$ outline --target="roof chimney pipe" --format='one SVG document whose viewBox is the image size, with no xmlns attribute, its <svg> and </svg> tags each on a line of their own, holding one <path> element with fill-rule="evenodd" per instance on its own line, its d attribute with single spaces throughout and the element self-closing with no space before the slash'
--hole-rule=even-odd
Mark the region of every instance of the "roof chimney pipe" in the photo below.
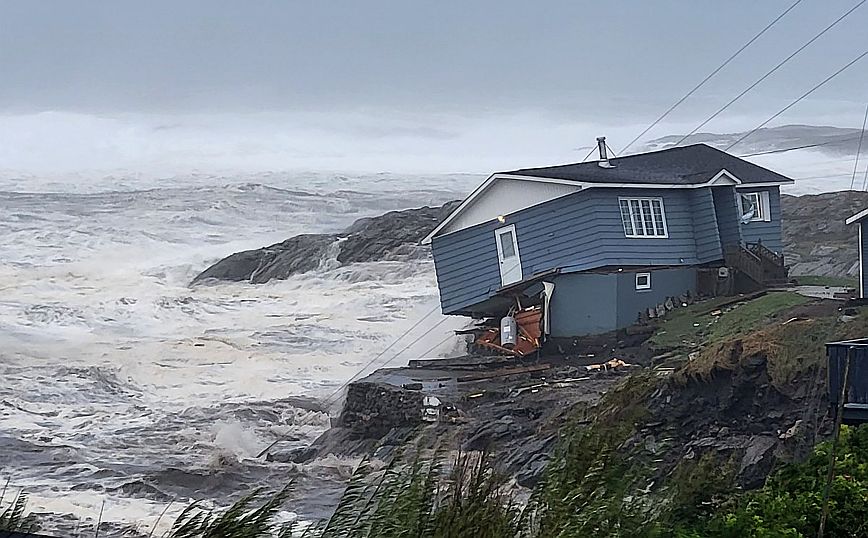
<svg viewBox="0 0 868 538">
<path fill-rule="evenodd" d="M 608 159 L 607 153 L 606 138 L 604 137 L 597 137 L 597 139 L 599 154 L 600 160 L 599 158 L 598 165 L 602 168 L 614 168 L 614 165 L 611 164 Z"/>
</svg>

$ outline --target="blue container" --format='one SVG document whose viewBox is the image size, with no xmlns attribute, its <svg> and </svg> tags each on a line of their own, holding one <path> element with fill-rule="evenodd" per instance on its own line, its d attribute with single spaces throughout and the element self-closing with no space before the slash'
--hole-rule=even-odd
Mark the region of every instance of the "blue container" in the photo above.
<svg viewBox="0 0 868 538">
<path fill-rule="evenodd" d="M 826 344 L 828 364 L 827 377 L 827 391 L 833 415 L 837 412 L 839 400 L 844 379 L 845 365 L 849 355 L 850 364 L 846 396 L 842 419 L 843 424 L 859 424 L 868 422 L 868 338 L 860 339 Z"/>
</svg>

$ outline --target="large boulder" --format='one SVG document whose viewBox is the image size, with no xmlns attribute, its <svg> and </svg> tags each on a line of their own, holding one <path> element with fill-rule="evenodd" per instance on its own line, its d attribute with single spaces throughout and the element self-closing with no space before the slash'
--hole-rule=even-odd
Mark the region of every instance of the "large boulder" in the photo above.
<svg viewBox="0 0 868 538">
<path fill-rule="evenodd" d="M 782 235 L 786 262 L 790 267 L 790 275 L 852 276 L 858 274 L 858 232 L 856 226 L 847 226 L 844 221 L 848 217 L 868 207 L 868 193 L 857 191 L 843 191 L 814 195 L 792 196 L 782 195 Z"/>
<path fill-rule="evenodd" d="M 394 259 L 409 259 L 427 256 L 429 250 L 420 245 L 421 240 L 455 208 L 459 202 L 453 201 L 438 207 L 427 207 L 389 212 L 379 216 L 359 219 L 342 233 L 326 234 L 306 234 L 295 236 L 279 243 L 258 249 L 235 253 L 217 262 L 194 278 L 193 283 L 208 281 L 247 281 L 251 283 L 263 283 L 273 279 L 285 279 L 295 274 L 353 263 Z"/>
</svg>

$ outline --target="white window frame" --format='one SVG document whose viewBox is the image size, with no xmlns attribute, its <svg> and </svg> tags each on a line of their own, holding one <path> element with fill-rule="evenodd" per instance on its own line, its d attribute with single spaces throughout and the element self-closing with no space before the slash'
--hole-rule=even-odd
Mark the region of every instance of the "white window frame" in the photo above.
<svg viewBox="0 0 868 538">
<path fill-rule="evenodd" d="M 662 197 L 618 197 L 618 208 L 626 238 L 652 239 L 665 239 L 669 237 L 664 203 Z M 657 222 L 654 216 L 654 203 L 659 203 L 660 211 L 660 217 L 663 230 L 663 234 L 659 234 L 657 230 Z M 647 231 L 643 202 L 647 202 L 651 218 L 651 225 L 653 234 L 648 234 Z M 632 233 L 628 231 L 627 223 L 622 206 L 623 201 L 627 203 L 629 209 L 630 229 Z M 637 215 L 633 213 L 634 203 L 638 204 L 639 210 L 639 226 L 637 226 Z M 643 233 L 636 233 L 640 226 Z"/>
<path fill-rule="evenodd" d="M 652 273 L 648 272 L 635 273 L 635 289 L 639 291 L 651 289 L 651 274 Z M 639 281 L 643 276 L 646 280 L 646 283 L 641 285 Z"/>
<path fill-rule="evenodd" d="M 748 222 L 770 222 L 771 218 L 770 211 L 770 199 L 768 191 L 737 192 L 738 205 L 741 219 L 743 218 L 747 210 L 744 206 L 743 197 L 752 198 L 757 210 L 755 214 Z"/>
</svg>

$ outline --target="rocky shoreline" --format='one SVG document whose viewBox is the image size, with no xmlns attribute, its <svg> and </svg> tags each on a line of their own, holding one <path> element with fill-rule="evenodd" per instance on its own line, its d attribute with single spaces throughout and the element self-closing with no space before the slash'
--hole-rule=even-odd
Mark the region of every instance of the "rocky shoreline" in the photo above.
<svg viewBox="0 0 868 538">
<path fill-rule="evenodd" d="M 349 385 L 341 414 L 311 446 L 286 450 L 278 444 L 267 454 L 269 460 L 301 464 L 332 455 L 388 460 L 397 453 L 439 447 L 451 451 L 495 450 L 501 465 L 520 488 L 532 489 L 540 480 L 566 423 L 586 415 L 591 422 L 612 403 L 605 400 L 614 388 L 636 384 L 635 392 L 617 396 L 643 408 L 643 419 L 623 448 L 633 456 L 653 460 L 657 479 L 664 483 L 682 463 L 710 454 L 733 463 L 737 483 L 744 488 L 757 487 L 778 463 L 802 459 L 828 428 L 824 415 L 826 400 L 820 368 L 821 351 L 813 352 L 785 384 L 778 379 L 781 359 L 761 345 L 781 335 L 754 336 L 750 330 L 720 350 L 716 340 L 683 341 L 674 348 L 661 347 L 651 335 L 667 332 L 667 321 L 660 321 L 640 335 L 619 332 L 589 337 L 572 347 L 580 353 L 522 359 L 468 356 L 448 361 L 413 360 L 406 368 L 381 369 Z M 276 245 L 232 255 L 204 271 L 194 281 L 229 280 L 257 283 L 323 267 L 329 261 L 338 264 L 424 257 L 430 254 L 418 243 L 458 202 L 439 207 L 405 210 L 360 220 L 343 233 L 297 236 Z M 852 276 L 856 257 L 855 231 L 843 225 L 843 217 L 868 204 L 868 193 L 834 193 L 783 198 L 785 252 L 796 275 Z M 783 321 L 794 320 L 836 320 L 841 302 L 816 298 L 803 307 L 781 309 L 756 320 L 758 334 L 764 325 L 800 331 L 798 323 L 783 328 Z M 686 326 L 711 326 L 719 320 L 705 312 Z M 436 398 L 438 419 L 426 421 L 426 398 Z M 708 371 L 690 373 L 701 362 L 708 362 Z M 822 323 L 803 327 L 806 332 L 827 326 Z"/>
<path fill-rule="evenodd" d="M 217 262 L 195 277 L 192 284 L 210 281 L 245 281 L 255 284 L 265 283 L 273 279 L 285 279 L 295 274 L 321 269 L 327 269 L 352 263 L 385 260 L 405 260 L 423 258 L 428 255 L 428 249 L 420 245 L 421 240 L 461 202 L 453 201 L 438 207 L 427 207 L 389 212 L 379 216 L 358 219 L 346 231 L 329 234 L 302 234 L 263 248 L 235 253 Z"/>
<path fill-rule="evenodd" d="M 295 274 L 331 268 L 359 262 L 420 259 L 429 256 L 429 249 L 420 244 L 421 240 L 461 202 L 453 201 L 438 207 L 426 207 L 389 212 L 379 216 L 359 219 L 345 231 L 328 234 L 302 234 L 269 246 L 232 254 L 216 262 L 194 278 L 192 284 L 218 281 L 244 281 L 254 284 L 264 283 L 274 279 L 285 279 Z M 807 275 L 852 277 L 858 274 L 858 258 L 856 230 L 843 224 L 845 218 L 868 206 L 868 192 L 846 191 L 814 195 L 782 196 L 783 239 L 785 255 L 792 276 Z"/>
</svg>

